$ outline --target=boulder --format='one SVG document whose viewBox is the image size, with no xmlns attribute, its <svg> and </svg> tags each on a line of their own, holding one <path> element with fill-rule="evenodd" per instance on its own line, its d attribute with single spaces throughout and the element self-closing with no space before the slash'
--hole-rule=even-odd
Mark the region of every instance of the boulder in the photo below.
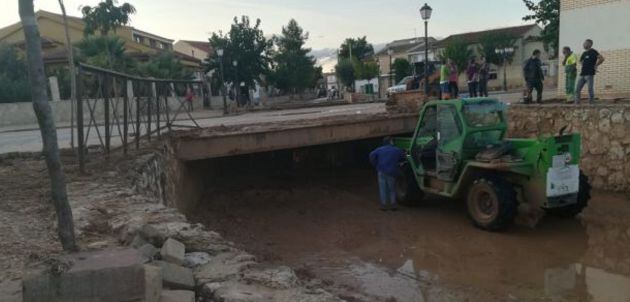
<svg viewBox="0 0 630 302">
<path fill-rule="evenodd" d="M 170 262 L 181 266 L 184 262 L 185 250 L 186 248 L 184 244 L 176 240 L 169 238 L 163 245 L 160 251 L 161 256 L 162 260 Z"/>
<path fill-rule="evenodd" d="M 167 287 L 171 289 L 175 289 L 192 290 L 195 285 L 195 281 L 193 277 L 193 273 L 191 269 L 167 262 L 163 261 L 157 261 L 151 264 L 157 266 L 162 269 L 163 286 Z"/>
<path fill-rule="evenodd" d="M 163 291 L 160 297 L 159 302 L 195 302 L 195 294 L 193 291 L 183 290 L 167 290 Z"/>
</svg>

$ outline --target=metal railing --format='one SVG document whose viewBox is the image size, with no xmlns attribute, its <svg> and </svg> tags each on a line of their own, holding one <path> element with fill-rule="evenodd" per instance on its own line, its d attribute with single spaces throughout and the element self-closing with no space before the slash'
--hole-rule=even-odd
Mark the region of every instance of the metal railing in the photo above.
<svg viewBox="0 0 630 302">
<path fill-rule="evenodd" d="M 96 144 L 100 145 L 106 154 L 121 147 L 125 155 L 128 151 L 131 138 L 136 149 L 140 149 L 140 141 L 145 138 L 150 141 L 154 135 L 160 137 L 164 131 L 169 131 L 175 128 L 200 128 L 192 114 L 192 103 L 184 97 L 191 89 L 205 101 L 204 86 L 203 81 L 145 78 L 139 77 L 84 64 L 79 64 L 77 79 L 77 95 L 76 114 L 77 124 L 76 131 L 78 146 L 78 155 L 80 170 L 84 170 L 86 153 L 91 139 L 95 136 L 97 140 Z M 121 143 L 113 148 L 112 143 Z M 177 119 L 183 115 L 185 119 Z"/>
</svg>

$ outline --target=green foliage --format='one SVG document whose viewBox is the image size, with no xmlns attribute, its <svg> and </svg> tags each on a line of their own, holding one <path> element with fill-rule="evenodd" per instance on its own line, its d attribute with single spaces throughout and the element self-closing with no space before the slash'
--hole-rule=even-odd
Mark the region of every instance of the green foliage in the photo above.
<svg viewBox="0 0 630 302">
<path fill-rule="evenodd" d="M 515 37 L 505 34 L 487 34 L 480 38 L 480 45 L 478 48 L 478 52 L 482 55 L 486 57 L 486 62 L 497 65 L 502 65 L 504 59 L 503 55 L 496 53 L 495 49 L 502 49 L 508 47 L 513 47 L 517 39 Z M 513 58 L 513 53 L 506 58 L 508 63 L 511 63 Z"/>
<path fill-rule="evenodd" d="M 532 13 L 522 18 L 526 21 L 533 20 L 544 27 L 540 38 L 543 42 L 546 50 L 550 49 L 558 49 L 559 43 L 560 12 L 560 0 L 542 0 L 538 1 L 526 0 L 522 0 L 526 6 Z"/>
<path fill-rule="evenodd" d="M 150 77 L 162 79 L 192 79 L 192 73 L 184 68 L 180 60 L 171 52 L 164 52 L 156 56 L 151 58 L 148 62 L 139 64 L 138 69 L 139 74 L 144 77 Z"/>
<path fill-rule="evenodd" d="M 339 79 L 341 83 L 348 87 L 351 87 L 356 79 L 355 70 L 355 64 L 353 64 L 353 60 L 347 59 L 342 58 L 335 67 L 336 74 Z"/>
<path fill-rule="evenodd" d="M 357 76 L 358 79 L 368 80 L 368 81 L 378 77 L 379 73 L 379 67 L 377 63 L 373 61 L 364 62 L 356 61 L 355 68 L 355 72 Z"/>
<path fill-rule="evenodd" d="M 118 1 L 114 0 L 105 0 L 93 7 L 89 6 L 82 6 L 81 11 L 86 25 L 84 31 L 85 36 L 92 35 L 98 30 L 102 36 L 106 36 L 111 31 L 115 32 L 118 27 L 128 24 L 130 21 L 130 15 L 135 13 L 136 9 L 131 4 L 125 3 L 119 6 L 116 5 Z"/>
<path fill-rule="evenodd" d="M 265 38 L 263 31 L 260 27 L 261 22 L 258 18 L 255 24 L 251 24 L 249 17 L 243 15 L 240 20 L 236 16 L 229 32 L 226 36 L 221 32 L 213 33 L 209 41 L 213 49 L 224 48 L 224 55 L 223 59 L 225 70 L 224 78 L 228 82 L 234 82 L 238 75 L 238 82 L 245 82 L 247 86 L 254 87 L 255 81 L 262 82 L 261 76 L 269 74 L 271 62 L 270 54 L 273 44 L 272 40 Z M 210 57 L 208 67 L 209 70 L 219 70 L 219 66 L 220 62 L 218 57 Z M 234 68 L 231 63 L 235 60 L 238 61 L 238 67 Z"/>
<path fill-rule="evenodd" d="M 365 35 L 364 37 L 353 39 L 355 38 L 347 38 L 344 42 L 340 47 L 339 57 L 347 59 L 350 58 L 350 52 L 352 55 L 352 57 L 362 60 L 369 57 L 374 54 L 374 50 L 373 45 L 367 42 L 367 38 Z"/>
<path fill-rule="evenodd" d="M 125 53 L 124 41 L 117 37 L 109 36 L 101 36 L 97 37 L 89 36 L 76 44 L 79 51 L 78 56 L 78 60 L 87 64 L 104 68 L 110 69 L 121 72 L 127 72 L 132 73 L 135 69 L 135 61 Z"/>
<path fill-rule="evenodd" d="M 5 102 L 31 101 L 30 86 L 28 75 L 28 70 L 24 58 L 22 58 L 17 50 L 13 46 L 0 45 L 0 103 Z"/>
<path fill-rule="evenodd" d="M 273 37 L 278 49 L 273 56 L 274 62 L 274 69 L 271 78 L 277 88 L 294 93 L 301 92 L 308 88 L 314 87 L 321 76 L 321 68 L 318 75 L 315 65 L 315 59 L 307 54 L 312 50 L 304 46 L 309 37 L 293 18 L 287 26 L 282 28 L 282 35 Z"/>
<path fill-rule="evenodd" d="M 462 72 L 466 69 L 469 59 L 473 56 L 473 52 L 469 47 L 469 45 L 461 40 L 454 40 L 446 46 L 440 55 L 441 60 L 451 59 L 456 65 L 460 74 Z"/>
<path fill-rule="evenodd" d="M 413 74 L 413 67 L 409 61 L 403 58 L 398 58 L 394 60 L 392 67 L 394 74 L 395 83 L 399 82 L 404 78 Z"/>
</svg>

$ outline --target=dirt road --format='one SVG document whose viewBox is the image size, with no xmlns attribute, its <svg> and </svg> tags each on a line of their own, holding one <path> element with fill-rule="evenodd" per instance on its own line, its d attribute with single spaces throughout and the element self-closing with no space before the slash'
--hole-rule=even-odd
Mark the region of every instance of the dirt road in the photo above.
<svg viewBox="0 0 630 302">
<path fill-rule="evenodd" d="M 516 226 L 503 233 L 487 233 L 474 228 L 468 220 L 463 203 L 450 202 L 436 198 L 429 198 L 424 205 L 416 208 L 405 208 L 398 212 L 380 212 L 377 206 L 376 180 L 369 169 L 307 171 L 285 174 L 277 171 L 264 174 L 253 172 L 224 175 L 225 182 L 210 190 L 192 218 L 207 225 L 268 263 L 287 265 L 297 269 L 304 278 L 318 279 L 332 291 L 351 301 L 630 301 L 630 218 L 630 201 L 624 196 L 598 192 L 582 220 L 548 217 L 534 230 Z"/>
</svg>

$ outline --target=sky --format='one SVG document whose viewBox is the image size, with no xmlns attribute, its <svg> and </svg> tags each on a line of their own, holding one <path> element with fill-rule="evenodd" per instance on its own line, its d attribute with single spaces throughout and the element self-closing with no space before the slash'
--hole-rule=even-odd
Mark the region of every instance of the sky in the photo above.
<svg viewBox="0 0 630 302">
<path fill-rule="evenodd" d="M 424 34 L 424 27 L 418 10 L 425 2 L 406 0 L 230 0 L 126 0 L 138 9 L 130 25 L 139 29 L 175 40 L 207 40 L 213 31 L 228 31 L 235 16 L 246 15 L 253 19 L 261 18 L 261 26 L 266 35 L 278 34 L 292 17 L 311 35 L 307 45 L 313 49 L 338 48 L 345 38 L 367 36 L 369 42 L 376 44 L 385 43 L 398 39 L 411 38 Z M 428 0 L 433 9 L 433 15 L 429 24 L 429 35 L 442 38 L 451 34 L 524 24 L 522 17 L 528 13 L 522 0 Z M 18 0 L 0 0 L 4 3 L 0 15 L 0 28 L 19 21 L 18 8 Z M 100 0 L 63 0 L 69 15 L 80 16 L 79 6 L 96 4 Z M 42 9 L 54 12 L 60 12 L 57 0 L 34 0 L 36 9 Z"/>
</svg>

